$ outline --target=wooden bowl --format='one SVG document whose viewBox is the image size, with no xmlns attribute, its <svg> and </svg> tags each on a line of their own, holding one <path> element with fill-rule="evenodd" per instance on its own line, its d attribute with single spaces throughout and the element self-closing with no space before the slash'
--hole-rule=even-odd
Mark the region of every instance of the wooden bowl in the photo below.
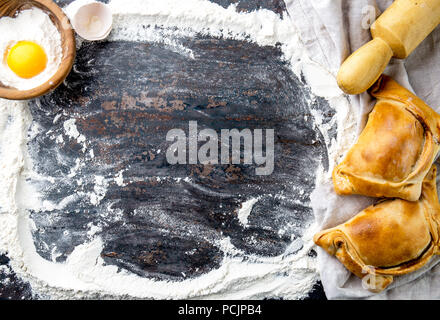
<svg viewBox="0 0 440 320">
<path fill-rule="evenodd" d="M 52 21 L 59 31 L 61 35 L 62 57 L 60 65 L 56 73 L 46 82 L 35 88 L 27 90 L 20 90 L 5 86 L 0 81 L 0 98 L 15 100 L 24 100 L 34 98 L 45 94 L 54 89 L 62 83 L 69 73 L 73 65 L 76 51 L 75 36 L 73 29 L 68 18 L 61 9 L 52 0 L 0 0 L 0 17 L 8 16 L 13 17 L 22 10 L 28 9 L 33 7 L 37 7 L 47 13 Z"/>
</svg>

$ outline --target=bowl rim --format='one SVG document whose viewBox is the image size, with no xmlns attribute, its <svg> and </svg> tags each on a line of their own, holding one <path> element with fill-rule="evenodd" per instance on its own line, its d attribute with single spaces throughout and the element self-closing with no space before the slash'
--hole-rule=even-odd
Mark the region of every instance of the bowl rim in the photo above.
<svg viewBox="0 0 440 320">
<path fill-rule="evenodd" d="M 59 20 L 59 24 L 55 25 L 64 38 L 63 45 L 63 51 L 62 60 L 55 74 L 48 80 L 44 83 L 34 88 L 26 90 L 21 90 L 0 86 L 0 98 L 12 100 L 27 100 L 41 96 L 53 90 L 63 82 L 71 70 L 75 59 L 76 49 L 75 35 L 71 24 L 67 16 L 58 5 L 51 0 L 33 0 L 27 1 L 31 4 L 38 4 L 43 6 L 43 9 L 47 9 L 51 13 Z"/>
</svg>

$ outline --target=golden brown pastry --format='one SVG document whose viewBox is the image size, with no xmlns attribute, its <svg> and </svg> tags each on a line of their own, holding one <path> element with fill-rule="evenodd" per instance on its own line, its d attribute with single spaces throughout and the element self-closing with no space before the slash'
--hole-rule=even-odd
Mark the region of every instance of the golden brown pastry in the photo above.
<svg viewBox="0 0 440 320">
<path fill-rule="evenodd" d="M 314 237 L 314 242 L 332 255 L 336 256 L 345 266 L 349 270 L 361 278 L 369 276 L 369 289 L 374 292 L 380 292 L 392 282 L 394 276 L 410 273 L 426 264 L 434 254 L 439 254 L 440 208 L 436 187 L 436 167 L 432 166 L 423 183 L 422 195 L 419 201 L 413 202 L 397 199 L 389 199 L 378 203 L 367 208 L 345 223 L 330 229 L 319 232 Z"/>
<path fill-rule="evenodd" d="M 348 152 L 345 158 L 333 171 L 333 182 L 336 193 L 344 195 L 353 194 L 358 194 L 375 197 L 396 197 L 411 201 L 416 201 L 420 198 L 422 182 L 432 164 L 439 150 L 440 132 L 440 116 L 420 99 L 387 76 L 382 76 L 369 92 L 378 100 L 373 110 L 370 114 L 366 126 L 355 144 Z"/>
</svg>

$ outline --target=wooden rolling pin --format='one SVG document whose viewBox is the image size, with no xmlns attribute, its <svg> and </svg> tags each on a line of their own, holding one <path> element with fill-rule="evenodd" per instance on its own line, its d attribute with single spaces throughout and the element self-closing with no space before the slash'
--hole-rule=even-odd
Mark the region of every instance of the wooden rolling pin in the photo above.
<svg viewBox="0 0 440 320">
<path fill-rule="evenodd" d="M 403 59 L 407 57 L 433 30 L 440 22 L 440 0 L 396 0 L 373 24 L 370 29 L 373 39 L 353 53 L 347 58 L 341 66 L 337 76 L 338 85 L 345 92 L 349 94 L 358 94 L 364 92 L 375 82 L 385 69 L 392 57 Z"/>
</svg>

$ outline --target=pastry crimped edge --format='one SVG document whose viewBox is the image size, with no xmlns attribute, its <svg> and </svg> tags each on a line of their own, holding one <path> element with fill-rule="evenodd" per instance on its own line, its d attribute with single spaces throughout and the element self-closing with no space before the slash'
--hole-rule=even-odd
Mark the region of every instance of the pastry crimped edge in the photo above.
<svg viewBox="0 0 440 320">
<path fill-rule="evenodd" d="M 393 277 L 410 273 L 422 267 L 430 260 L 432 256 L 440 254 L 439 244 L 440 226 L 440 207 L 436 185 L 436 177 L 437 169 L 434 164 L 423 181 L 423 188 L 421 201 L 424 209 L 424 214 L 429 230 L 431 236 L 431 240 L 419 257 L 393 267 L 382 268 L 365 264 L 356 251 L 355 247 L 340 228 L 340 226 L 324 230 L 315 234 L 313 241 L 318 245 L 323 247 L 329 254 L 333 255 L 351 272 L 361 279 L 367 275 L 374 275 L 374 279 L 375 283 L 369 290 L 376 293 L 384 290 L 387 286 L 393 282 Z M 428 199 L 434 199 L 433 203 Z"/>
<path fill-rule="evenodd" d="M 391 100 L 399 102 L 406 105 L 405 109 L 409 112 L 420 122 L 424 129 L 424 142 L 423 149 L 416 163 L 412 172 L 403 180 L 399 182 L 383 181 L 369 177 L 356 175 L 345 170 L 345 165 L 344 161 L 334 168 L 332 174 L 333 182 L 336 193 L 341 195 L 358 194 L 375 197 L 395 197 L 404 199 L 410 201 L 415 201 L 419 199 L 421 192 L 423 180 L 430 168 L 440 150 L 440 115 L 438 114 L 422 100 L 412 93 L 401 86 L 391 78 L 383 74 L 376 83 L 371 87 L 369 91 L 371 95 L 378 99 Z"/>
</svg>

